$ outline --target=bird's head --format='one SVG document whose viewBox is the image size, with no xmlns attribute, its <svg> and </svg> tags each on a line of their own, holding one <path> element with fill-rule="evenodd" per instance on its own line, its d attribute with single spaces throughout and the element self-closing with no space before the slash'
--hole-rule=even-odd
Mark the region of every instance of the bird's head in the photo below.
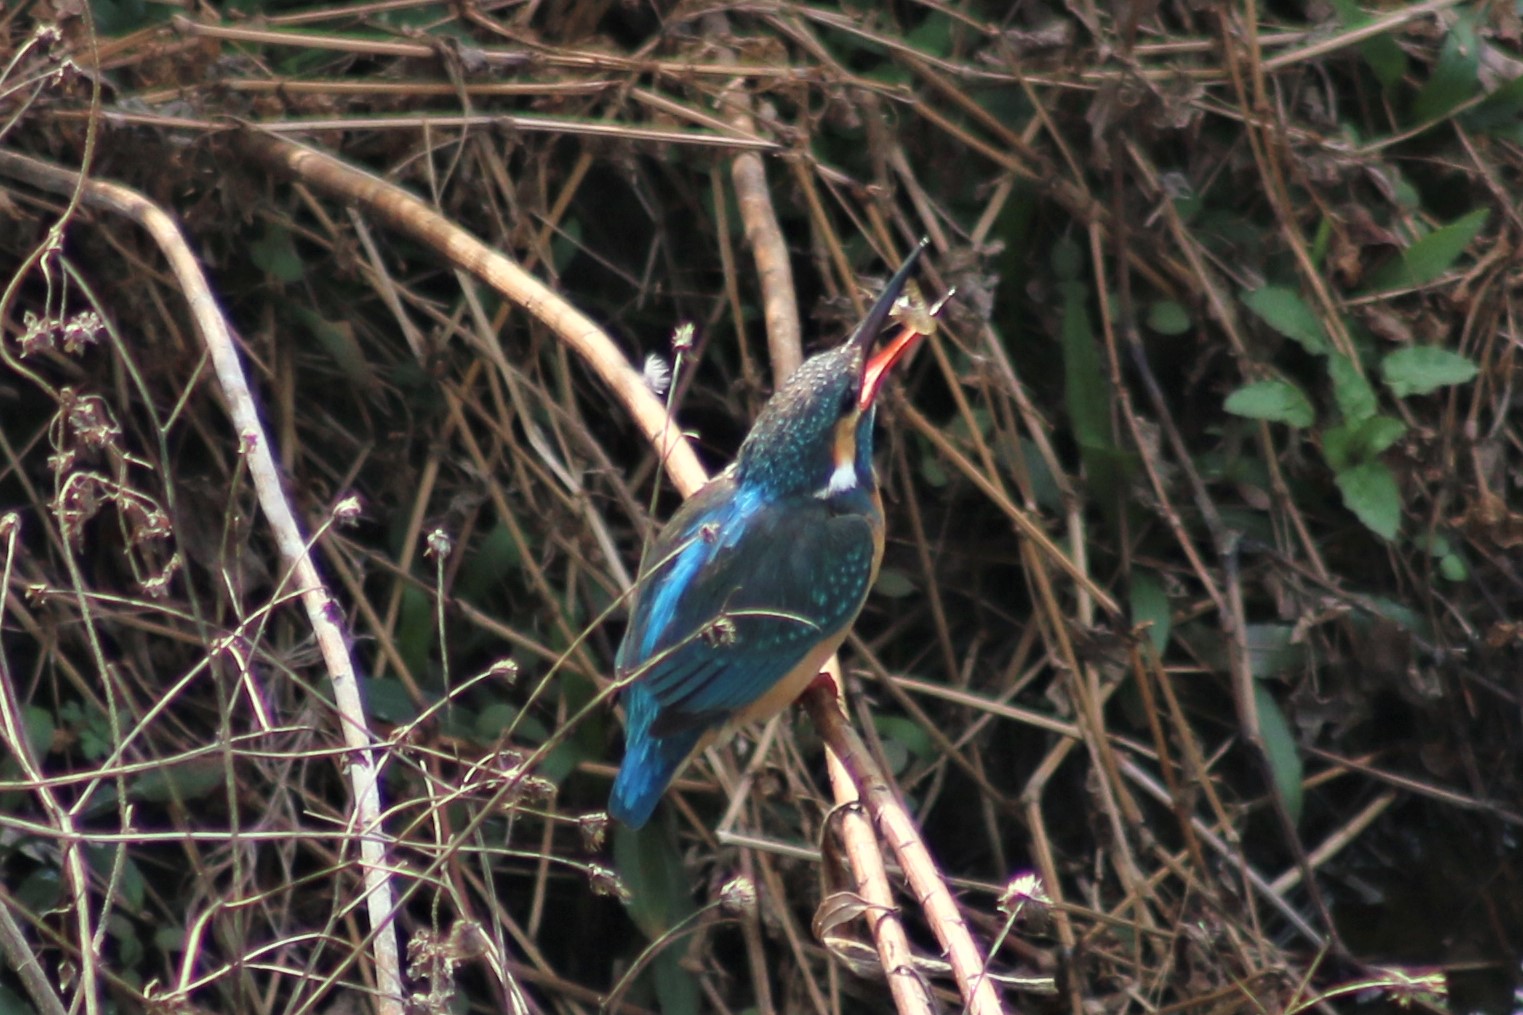
<svg viewBox="0 0 1523 1015">
<path fill-rule="evenodd" d="M 926 242 L 922 240 L 893 275 L 861 324 L 843 344 L 804 361 L 767 403 L 740 450 L 736 464 L 737 481 L 754 484 L 775 496 L 810 494 L 826 498 L 857 491 L 870 493 L 874 480 L 872 466 L 872 430 L 876 398 L 892 366 L 914 345 L 920 334 L 910 328 L 874 353 L 873 348 Z"/>
</svg>

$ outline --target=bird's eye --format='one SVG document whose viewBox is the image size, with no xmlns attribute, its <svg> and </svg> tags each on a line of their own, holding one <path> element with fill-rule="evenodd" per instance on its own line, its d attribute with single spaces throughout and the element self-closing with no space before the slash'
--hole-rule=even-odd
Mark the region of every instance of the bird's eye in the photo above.
<svg viewBox="0 0 1523 1015">
<path fill-rule="evenodd" d="M 858 394 L 854 389 L 849 387 L 845 391 L 842 396 L 839 406 L 839 416 L 845 417 L 857 409 Z"/>
</svg>

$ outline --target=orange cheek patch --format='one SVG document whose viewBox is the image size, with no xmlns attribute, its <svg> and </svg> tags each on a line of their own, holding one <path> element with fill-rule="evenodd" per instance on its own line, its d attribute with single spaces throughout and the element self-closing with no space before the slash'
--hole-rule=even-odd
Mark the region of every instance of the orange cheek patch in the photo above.
<svg viewBox="0 0 1523 1015">
<path fill-rule="evenodd" d="M 855 431 L 858 414 L 854 413 L 852 415 L 839 421 L 835 426 L 833 463 L 837 469 L 854 465 L 856 449 Z"/>
<path fill-rule="evenodd" d="M 857 485 L 857 478 L 855 461 L 856 451 L 855 426 L 859 417 L 857 413 L 853 413 L 836 424 L 832 449 L 832 470 L 824 487 L 816 493 L 817 497 L 826 498 L 843 493 Z"/>
</svg>

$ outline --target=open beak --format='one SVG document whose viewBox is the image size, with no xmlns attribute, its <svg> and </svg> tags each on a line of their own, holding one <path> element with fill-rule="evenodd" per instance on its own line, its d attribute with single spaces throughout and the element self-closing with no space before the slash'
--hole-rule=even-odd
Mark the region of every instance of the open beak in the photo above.
<svg viewBox="0 0 1523 1015">
<path fill-rule="evenodd" d="M 859 397 L 859 410 L 864 412 L 872 405 L 885 378 L 895 363 L 922 337 L 922 333 L 912 327 L 906 327 L 878 352 L 869 355 L 872 346 L 888 321 L 895 304 L 899 299 L 911 272 L 928 243 L 928 239 L 923 239 L 909 254 L 889 281 L 863 321 L 847 342 L 861 345 L 863 352 L 863 377 Z"/>
</svg>

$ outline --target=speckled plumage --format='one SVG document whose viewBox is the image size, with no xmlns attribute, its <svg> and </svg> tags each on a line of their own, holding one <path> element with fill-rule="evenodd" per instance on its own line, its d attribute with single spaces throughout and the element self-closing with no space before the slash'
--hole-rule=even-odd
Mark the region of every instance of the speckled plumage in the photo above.
<svg viewBox="0 0 1523 1015">
<path fill-rule="evenodd" d="M 862 391 L 869 351 L 912 268 L 918 249 L 896 273 L 864 322 L 846 342 L 803 363 L 766 405 L 732 465 L 686 502 L 671 519 L 647 555 L 616 664 L 617 677 L 626 681 L 626 753 L 610 797 L 609 814 L 634 828 L 645 824 L 671 779 L 692 753 L 736 723 L 768 718 L 796 698 L 846 636 L 876 576 L 883 549 L 883 517 L 872 464 L 873 389 Z"/>
</svg>

